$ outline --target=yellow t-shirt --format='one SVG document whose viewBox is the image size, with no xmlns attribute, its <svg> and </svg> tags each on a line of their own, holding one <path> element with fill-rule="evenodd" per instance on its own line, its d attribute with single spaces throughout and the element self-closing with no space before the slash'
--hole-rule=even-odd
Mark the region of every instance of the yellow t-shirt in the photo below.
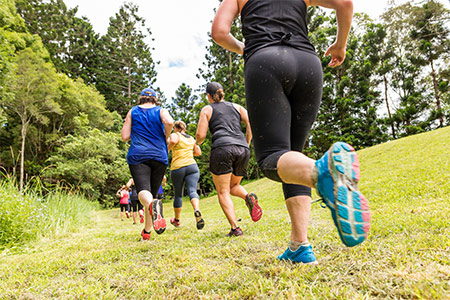
<svg viewBox="0 0 450 300">
<path fill-rule="evenodd" d="M 179 141 L 172 150 L 172 154 L 171 169 L 172 170 L 178 169 L 196 163 L 193 155 L 193 151 L 195 146 L 195 139 L 192 137 L 187 137 L 184 135 L 177 132 L 179 137 Z"/>
</svg>

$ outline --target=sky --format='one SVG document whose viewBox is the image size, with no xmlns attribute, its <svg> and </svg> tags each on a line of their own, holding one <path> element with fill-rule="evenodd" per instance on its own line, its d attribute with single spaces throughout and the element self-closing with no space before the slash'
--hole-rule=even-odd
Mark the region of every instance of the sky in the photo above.
<svg viewBox="0 0 450 300">
<path fill-rule="evenodd" d="M 196 77 L 199 68 L 203 68 L 203 63 L 205 62 L 206 48 L 209 44 L 208 37 L 211 27 L 211 22 L 214 16 L 214 9 L 218 7 L 220 1 L 214 0 L 127 0 L 139 7 L 138 15 L 146 19 L 146 25 L 152 32 L 151 36 L 156 41 L 147 43 L 155 49 L 152 53 L 153 60 L 161 62 L 156 66 L 157 80 L 153 86 L 161 88 L 168 100 L 174 98 L 176 89 L 183 83 L 188 84 L 191 88 L 195 89 L 204 84 L 204 80 Z M 78 17 L 86 16 L 98 34 L 105 34 L 109 24 L 109 18 L 115 15 L 123 4 L 125 0 L 63 0 L 70 9 L 78 5 Z M 375 19 L 388 7 L 388 0 L 353 0 L 354 12 L 364 12 Z M 445 4 L 450 10 L 450 0 L 439 0 Z M 397 0 L 397 4 L 405 1 Z"/>
</svg>

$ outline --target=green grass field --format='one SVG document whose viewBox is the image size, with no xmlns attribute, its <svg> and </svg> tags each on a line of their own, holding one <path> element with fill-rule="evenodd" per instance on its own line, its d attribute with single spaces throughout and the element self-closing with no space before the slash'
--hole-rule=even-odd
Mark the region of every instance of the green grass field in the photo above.
<svg viewBox="0 0 450 300">
<path fill-rule="evenodd" d="M 309 230 L 309 236 L 319 262 L 317 267 L 280 263 L 275 257 L 284 251 L 289 240 L 290 225 L 281 190 L 281 185 L 264 179 L 245 185 L 246 189 L 258 194 L 264 213 L 260 222 L 252 223 L 243 200 L 235 199 L 238 217 L 242 218 L 240 225 L 245 235 L 239 238 L 226 238 L 229 227 L 215 196 L 201 200 L 201 210 L 207 223 L 203 231 L 196 231 L 192 208 L 185 201 L 181 228 L 174 228 L 169 224 L 165 234 L 157 235 L 153 232 L 151 242 L 140 242 L 141 225 L 132 225 L 132 220 L 120 221 L 118 210 L 102 211 L 96 213 L 91 225 L 71 233 L 46 238 L 24 247 L 21 253 L 11 254 L 4 252 L 0 259 L 0 299 L 450 299 L 450 126 L 439 130 L 402 139 L 359 151 L 361 167 L 361 190 L 369 199 L 372 215 L 372 226 L 368 240 L 357 247 L 347 248 L 341 243 L 328 211 L 317 204 L 313 205 Z M 166 220 L 173 216 L 171 203 L 164 205 Z"/>
</svg>

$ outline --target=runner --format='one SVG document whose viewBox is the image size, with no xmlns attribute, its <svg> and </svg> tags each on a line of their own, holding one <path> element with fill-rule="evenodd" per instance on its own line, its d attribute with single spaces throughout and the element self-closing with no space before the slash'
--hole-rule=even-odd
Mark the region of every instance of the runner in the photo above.
<svg viewBox="0 0 450 300">
<path fill-rule="evenodd" d="M 262 0 L 255 1 L 241 0 L 224 0 L 218 10 L 212 25 L 212 38 L 220 45 L 229 50 L 244 55 L 246 103 L 254 136 L 255 153 L 259 166 L 267 177 L 276 181 L 283 182 L 283 188 L 292 228 L 290 244 L 286 251 L 277 258 L 294 262 L 318 264 L 308 239 L 307 232 L 311 202 L 311 188 L 315 187 L 330 210 L 341 239 L 346 246 L 356 246 L 366 239 L 369 230 L 370 215 L 367 201 L 358 190 L 357 183 L 359 179 L 359 164 L 355 151 L 349 144 L 335 142 L 322 158 L 316 161 L 305 156 L 301 152 L 318 111 L 322 95 L 322 64 L 308 38 L 307 21 L 307 7 L 311 5 L 335 9 L 338 24 L 336 40 L 329 48 L 325 55 L 331 55 L 330 67 L 337 67 L 344 61 L 348 34 L 351 26 L 353 10 L 352 0 L 308 0 L 300 1 Z M 242 30 L 245 45 L 230 34 L 231 23 L 240 13 L 242 24 Z"/>
<path fill-rule="evenodd" d="M 210 105 L 205 106 L 201 111 L 196 133 L 197 143 L 199 145 L 203 142 L 207 135 L 208 127 L 212 135 L 212 143 L 210 157 L 210 170 L 212 173 L 213 181 L 218 194 L 219 202 L 231 226 L 231 230 L 227 236 L 240 236 L 244 234 L 238 226 L 233 202 L 229 194 L 244 199 L 249 209 L 251 217 L 254 222 L 258 221 L 262 215 L 262 211 L 258 203 L 257 196 L 253 193 L 249 193 L 239 184 L 246 172 L 250 156 L 249 144 L 252 138 L 252 134 L 246 109 L 239 105 L 225 101 L 223 88 L 218 82 L 212 82 L 207 84 L 206 92 Z M 241 130 L 241 122 L 246 125 L 246 136 Z"/>
<path fill-rule="evenodd" d="M 171 224 L 176 227 L 180 226 L 180 219 L 182 207 L 183 189 L 185 183 L 186 185 L 190 201 L 194 210 L 194 215 L 196 219 L 196 226 L 198 230 L 202 229 L 204 227 L 205 223 L 199 210 L 199 196 L 197 193 L 197 186 L 200 175 L 200 172 L 194 157 L 201 155 L 201 150 L 199 146 L 195 144 L 195 139 L 186 133 L 186 124 L 182 121 L 176 121 L 174 127 L 174 133 L 171 134 L 168 147 L 169 151 L 172 150 L 171 172 L 171 177 L 173 184 L 175 193 L 173 205 L 175 217 L 170 220 Z"/>
<path fill-rule="evenodd" d="M 139 213 L 140 221 L 140 223 L 144 223 L 144 213 L 143 206 L 140 202 L 138 198 L 136 187 L 132 178 L 128 181 L 127 186 L 130 191 L 131 206 L 133 218 L 133 224 L 136 224 L 137 217 L 137 213 Z"/>
<path fill-rule="evenodd" d="M 173 128 L 173 120 L 168 111 L 156 105 L 157 101 L 157 97 L 155 91 L 150 88 L 146 88 L 141 93 L 139 99 L 139 104 L 131 109 L 127 114 L 121 133 L 122 141 L 132 140 L 127 156 L 127 160 L 137 191 L 139 200 L 144 205 L 145 225 L 141 234 L 143 240 L 149 240 L 152 225 L 156 232 L 160 234 L 164 232 L 166 227 L 166 222 L 163 216 L 163 210 L 162 201 L 155 198 L 164 175 L 168 164 L 168 157 L 167 140 Z"/>
<path fill-rule="evenodd" d="M 120 197 L 120 203 L 119 201 L 120 211 L 120 217 L 122 221 L 124 220 L 123 216 L 123 212 L 125 211 L 126 217 L 129 218 L 129 194 L 127 189 L 126 186 L 122 186 L 116 193 L 117 196 Z"/>
</svg>

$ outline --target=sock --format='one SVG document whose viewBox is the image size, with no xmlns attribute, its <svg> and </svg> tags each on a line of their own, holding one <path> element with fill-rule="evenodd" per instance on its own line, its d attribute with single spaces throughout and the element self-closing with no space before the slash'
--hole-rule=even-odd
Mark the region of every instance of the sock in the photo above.
<svg viewBox="0 0 450 300">
<path fill-rule="evenodd" d="M 174 221 L 179 222 L 181 220 L 174 218 Z"/>
<path fill-rule="evenodd" d="M 241 227 L 236 227 L 235 229 L 231 228 L 232 231 L 235 231 Z"/>
<path fill-rule="evenodd" d="M 318 173 L 316 165 L 314 165 L 311 175 L 311 179 L 314 187 L 317 185 L 318 179 Z"/>
<path fill-rule="evenodd" d="M 144 229 L 144 233 L 148 234 L 152 233 L 150 232 L 152 231 L 148 232 Z"/>
<path fill-rule="evenodd" d="M 302 242 L 290 241 L 289 245 L 289 249 L 293 252 L 297 250 L 299 247 L 304 246 L 308 246 L 311 244 L 308 241 L 304 242 Z"/>
</svg>

